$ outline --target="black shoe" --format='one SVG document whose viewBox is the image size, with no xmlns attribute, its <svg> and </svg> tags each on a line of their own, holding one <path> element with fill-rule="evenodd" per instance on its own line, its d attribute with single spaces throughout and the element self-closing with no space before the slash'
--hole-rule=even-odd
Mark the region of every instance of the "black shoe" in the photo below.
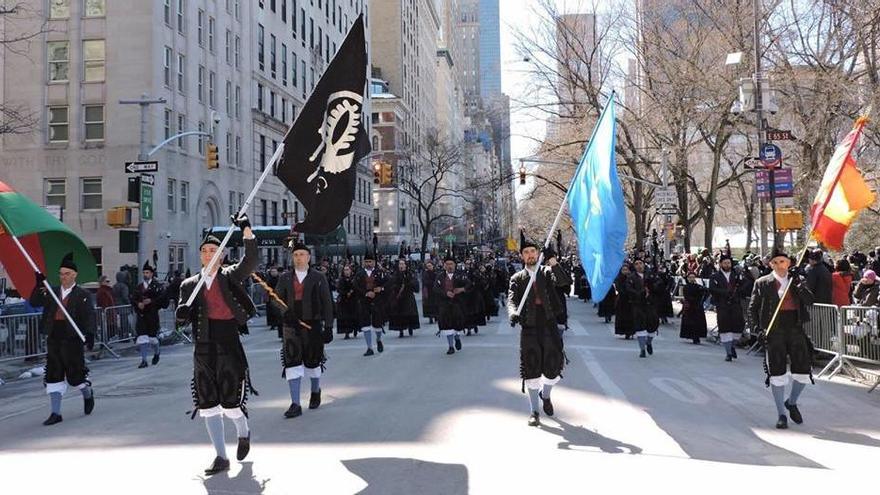
<svg viewBox="0 0 880 495">
<path fill-rule="evenodd" d="M 648 343 L 646 346 L 647 353 L 650 355 L 653 355 L 653 349 L 652 344 Z"/>
<path fill-rule="evenodd" d="M 460 338 L 456 336 L 454 339 L 455 344 L 455 349 L 459 351 L 462 349 L 462 344 Z"/>
<path fill-rule="evenodd" d="M 537 412 L 533 412 L 529 417 L 528 424 L 529 426 L 536 427 L 540 425 L 540 420 L 539 413 Z"/>
<path fill-rule="evenodd" d="M 206 475 L 210 476 L 230 469 L 230 463 L 228 459 L 224 459 L 218 456 L 214 460 L 212 465 L 204 471 Z"/>
<path fill-rule="evenodd" d="M 240 461 L 244 460 L 248 454 L 250 449 L 250 431 L 247 437 L 238 437 L 237 460 Z"/>
<path fill-rule="evenodd" d="M 302 415 L 302 407 L 298 404 L 292 403 L 288 410 L 284 414 L 285 418 L 289 418 L 287 419 L 298 417 Z"/>
<path fill-rule="evenodd" d="M 146 360 L 142 360 L 138 367 L 139 369 L 143 368 L 147 368 L 148 366 L 148 362 L 147 364 Z"/>
<path fill-rule="evenodd" d="M 377 351 L 380 353 L 382 353 L 384 349 L 383 341 L 379 340 L 377 342 Z"/>
<path fill-rule="evenodd" d="M 728 354 L 725 359 L 726 362 L 731 362 L 732 360 L 732 356 Z"/>
<path fill-rule="evenodd" d="M 94 393 L 94 389 L 89 397 L 84 399 L 84 415 L 90 415 L 94 408 L 95 402 Z"/>
<path fill-rule="evenodd" d="M 158 353 L 156 355 L 155 353 L 151 361 L 152 365 L 157 365 L 160 359 L 160 354 Z"/>
<path fill-rule="evenodd" d="M 780 415 L 778 418 L 776 425 L 776 429 L 786 429 L 788 428 L 788 424 L 787 419 L 784 415 Z"/>
<path fill-rule="evenodd" d="M 449 347 L 446 353 L 447 355 L 451 355 L 455 353 L 455 349 L 453 347 Z"/>
<path fill-rule="evenodd" d="M 413 336 L 413 329 L 409 329 L 408 332 L 409 336 Z"/>
<path fill-rule="evenodd" d="M 401 330 L 399 332 L 399 338 L 403 338 L 404 336 L 404 332 L 405 331 Z"/>
<path fill-rule="evenodd" d="M 349 340 L 350 338 L 350 336 L 347 332 L 344 336 L 344 340 Z"/>
<path fill-rule="evenodd" d="M 372 356 L 374 355 L 374 351 L 370 348 L 368 348 L 364 355 L 365 357 L 368 356 Z"/>
<path fill-rule="evenodd" d="M 737 355 L 736 348 L 734 347 L 732 347 L 731 352 L 731 356 L 733 359 L 737 359 L 738 356 Z"/>
<path fill-rule="evenodd" d="M 475 328 L 474 331 L 475 334 L 478 334 L 479 332 L 478 328 Z"/>
<path fill-rule="evenodd" d="M 699 345 L 700 343 L 700 339 L 698 338 L 695 338 L 691 340 L 694 345 Z"/>
<path fill-rule="evenodd" d="M 319 388 L 319 392 L 311 392 L 310 400 L 308 408 L 311 409 L 316 409 L 320 406 L 321 402 L 321 392 Z"/>
<path fill-rule="evenodd" d="M 799 424 L 803 424 L 803 419 L 801 414 L 797 406 L 798 405 L 790 405 L 787 399 L 784 404 L 789 413 L 789 415 L 794 423 Z"/>
<path fill-rule="evenodd" d="M 642 358 L 646 358 L 646 353 L 644 349 L 643 348 L 640 352 L 639 357 Z"/>
<path fill-rule="evenodd" d="M 471 331 L 469 328 L 466 332 L 466 336 L 470 336 L 471 335 Z"/>
<path fill-rule="evenodd" d="M 550 398 L 544 398 L 542 391 L 538 393 L 543 403 L 543 409 L 544 413 L 548 416 L 554 416 L 554 410 L 553 405 Z"/>
<path fill-rule="evenodd" d="M 56 424 L 62 422 L 63 420 L 62 416 L 60 414 L 52 413 L 51 413 L 49 417 L 42 423 L 43 425 L 48 426 Z"/>
</svg>

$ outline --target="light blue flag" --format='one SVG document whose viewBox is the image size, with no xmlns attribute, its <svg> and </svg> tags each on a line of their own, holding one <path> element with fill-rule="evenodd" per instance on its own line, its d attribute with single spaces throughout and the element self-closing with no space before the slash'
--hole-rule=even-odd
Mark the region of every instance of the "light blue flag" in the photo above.
<svg viewBox="0 0 880 495">
<path fill-rule="evenodd" d="M 627 236 L 627 219 L 625 202 L 616 167 L 616 125 L 613 92 L 594 129 L 591 139 L 574 175 L 567 197 L 570 212 L 578 241 L 579 255 L 591 287 L 593 300 L 600 301 L 607 294 L 625 259 L 625 243 Z"/>
</svg>

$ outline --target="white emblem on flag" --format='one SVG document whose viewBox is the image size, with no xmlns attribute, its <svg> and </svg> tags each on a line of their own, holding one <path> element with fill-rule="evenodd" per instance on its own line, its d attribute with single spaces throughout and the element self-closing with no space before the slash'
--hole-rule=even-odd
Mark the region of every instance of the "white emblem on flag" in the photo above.
<svg viewBox="0 0 880 495">
<path fill-rule="evenodd" d="M 361 120 L 362 96 L 354 92 L 345 90 L 333 93 L 328 97 L 327 110 L 324 121 L 318 131 L 321 141 L 314 153 L 310 156 L 309 161 L 314 163 L 321 154 L 320 163 L 314 173 L 308 177 L 307 182 L 312 182 L 323 171 L 334 174 L 338 174 L 350 168 L 353 162 L 355 151 L 352 145 L 355 141 Z M 326 186 L 326 179 L 319 177 L 324 186 L 319 185 L 318 193 Z"/>
</svg>

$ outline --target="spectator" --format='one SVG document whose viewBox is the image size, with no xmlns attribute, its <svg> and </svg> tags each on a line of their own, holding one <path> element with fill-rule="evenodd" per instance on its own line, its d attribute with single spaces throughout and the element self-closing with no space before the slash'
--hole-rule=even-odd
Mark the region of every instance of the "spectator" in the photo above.
<svg viewBox="0 0 880 495">
<path fill-rule="evenodd" d="M 115 274 L 116 282 L 112 289 L 113 299 L 117 305 L 130 305 L 129 279 L 129 275 L 127 271 L 121 270 Z"/>
<path fill-rule="evenodd" d="M 880 295 L 880 285 L 877 284 L 876 279 L 876 273 L 872 270 L 866 270 L 862 278 L 855 289 L 853 296 L 857 305 L 862 306 L 878 306 L 878 295 Z"/>
<path fill-rule="evenodd" d="M 110 280 L 106 275 L 102 275 L 99 280 L 99 286 L 96 295 L 96 303 L 98 307 L 103 308 L 114 306 L 113 290 L 110 284 Z"/>
<path fill-rule="evenodd" d="M 832 303 L 838 306 L 845 306 L 851 304 L 851 292 L 853 277 L 850 263 L 845 259 L 841 259 L 836 262 L 835 271 L 832 275 Z"/>
<path fill-rule="evenodd" d="M 832 279 L 831 274 L 827 267 L 823 262 L 823 252 L 817 248 L 809 254 L 808 259 L 809 265 L 806 270 L 806 282 L 809 289 L 814 296 L 814 303 L 828 304 L 832 304 Z"/>
</svg>

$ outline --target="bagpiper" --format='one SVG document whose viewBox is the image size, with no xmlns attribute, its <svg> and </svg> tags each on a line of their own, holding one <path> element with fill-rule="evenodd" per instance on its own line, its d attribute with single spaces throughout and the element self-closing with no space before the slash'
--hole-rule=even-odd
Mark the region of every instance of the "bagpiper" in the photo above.
<svg viewBox="0 0 880 495">
<path fill-rule="evenodd" d="M 438 334 L 446 338 L 448 346 L 446 355 L 451 355 L 462 349 L 461 334 L 467 324 L 465 311 L 468 306 L 466 299 L 466 292 L 471 288 L 471 282 L 464 272 L 456 270 L 456 258 L 448 252 L 443 261 L 443 272 L 437 276 L 433 289 L 434 295 L 438 305 Z"/>
<path fill-rule="evenodd" d="M 625 287 L 631 308 L 626 309 L 632 312 L 633 325 L 640 349 L 639 357 L 644 359 L 648 355 L 653 355 L 653 340 L 657 334 L 659 322 L 651 297 L 650 288 L 650 281 L 645 272 L 645 265 L 643 259 L 637 259 L 633 262 L 634 272 L 627 277 Z"/>
<path fill-rule="evenodd" d="M 69 385 L 80 390 L 84 401 L 84 414 L 91 414 L 95 406 L 94 392 L 88 378 L 89 370 L 85 363 L 83 342 L 53 298 L 49 296 L 44 285 L 45 276 L 39 272 L 35 272 L 36 284 L 28 302 L 33 306 L 43 308 L 40 325 L 47 338 L 47 354 L 44 372 L 44 384 L 50 400 L 51 414 L 42 424 L 48 426 L 62 422 L 61 407 L 62 397 Z M 85 345 L 89 350 L 93 350 L 95 329 L 94 310 L 94 303 L 89 292 L 76 284 L 78 268 L 73 259 L 73 253 L 69 253 L 61 261 L 59 270 L 60 286 L 51 288 L 85 337 Z"/>
<path fill-rule="evenodd" d="M 364 265 L 355 276 L 355 292 L 358 297 L 360 315 L 359 322 L 361 330 L 364 334 L 367 350 L 363 356 L 373 356 L 373 336 L 376 336 L 376 350 L 381 354 L 384 349 L 382 337 L 386 320 L 384 286 L 387 281 L 387 275 L 381 268 L 377 268 L 375 255 L 369 251 L 364 255 Z"/>
<path fill-rule="evenodd" d="M 765 336 L 766 349 L 765 370 L 767 377 L 765 384 L 771 388 L 778 415 L 776 429 L 788 429 L 786 410 L 797 425 L 804 421 L 797 405 L 797 400 L 807 384 L 813 382 L 811 366 L 812 345 L 803 328 L 804 324 L 811 319 L 807 307 L 813 302 L 813 295 L 801 278 L 795 266 L 790 272 L 791 260 L 783 250 L 774 249 L 770 262 L 773 271 L 755 281 L 749 306 L 749 314 L 752 327 L 760 330 Z M 784 398 L 789 369 L 792 383 L 789 399 Z M 768 328 L 784 293 L 784 298 L 772 328 Z"/>
<path fill-rule="evenodd" d="M 291 405 L 283 415 L 287 418 L 294 418 L 302 415 L 302 408 L 300 404 L 300 389 L 303 376 L 310 378 L 311 393 L 308 409 L 317 409 L 321 403 L 320 379 L 323 373 L 325 361 L 324 345 L 333 339 L 333 302 L 328 280 L 322 272 L 310 267 L 310 249 L 298 239 L 290 242 L 294 266 L 293 270 L 281 274 L 276 288 L 278 297 L 286 307 L 282 307 L 283 315 L 283 341 L 281 353 L 282 367 L 282 375 L 288 382 L 291 400 Z M 280 306 L 273 298 L 272 304 Z"/>
<path fill-rule="evenodd" d="M 158 339 L 158 333 L 160 328 L 159 309 L 167 307 L 169 301 L 162 285 L 155 278 L 155 268 L 146 261 L 142 269 L 143 281 L 134 288 L 131 295 L 131 304 L 137 317 L 136 326 L 137 337 L 136 342 L 141 358 L 138 368 L 144 368 L 148 366 L 147 362 L 148 350 L 153 349 L 152 365 L 158 364 L 160 357 L 160 343 Z"/>
<path fill-rule="evenodd" d="M 525 267 L 511 277 L 507 306 L 511 326 L 521 324 L 520 345 L 520 374 L 523 381 L 523 391 L 528 391 L 530 409 L 529 426 L 540 426 L 539 399 L 543 402 L 543 411 L 549 416 L 553 416 L 554 412 L 551 396 L 552 387 L 559 382 L 565 361 L 561 331 L 557 322 L 562 316 L 563 307 L 556 288 L 571 285 L 571 279 L 562 269 L 553 256 L 546 266 L 537 267 L 539 249 L 535 243 L 526 239 L 521 233 L 520 253 Z M 520 314 L 516 313 L 525 295 L 526 301 Z M 533 283 L 526 297 L 525 290 L 531 278 Z"/>
<path fill-rule="evenodd" d="M 725 361 L 730 362 L 737 357 L 735 344 L 745 329 L 745 320 L 742 301 L 747 295 L 748 285 L 744 282 L 741 275 L 733 270 L 733 260 L 729 254 L 725 253 L 721 257 L 719 263 L 720 270 L 711 276 L 709 284 L 709 291 L 716 309 L 718 329 L 721 342 L 726 352 Z"/>
<path fill-rule="evenodd" d="M 209 436 L 217 454 L 212 465 L 205 470 L 206 476 L 229 470 L 230 463 L 226 455 L 223 416 L 234 422 L 238 438 L 237 459 L 242 461 L 250 451 L 250 436 L 246 404 L 249 392 L 256 393 L 250 382 L 248 362 L 238 334 L 247 332 L 247 321 L 256 315 L 256 309 L 243 286 L 259 264 L 257 242 L 247 216 L 243 214 L 231 220 L 243 232 L 244 256 L 238 263 L 221 268 L 218 262 L 208 272 L 208 266 L 222 243 L 209 233 L 200 244 L 201 274 L 183 280 L 180 290 L 181 301 L 188 301 L 198 282 L 200 276 L 204 278 L 204 284 L 195 298 L 191 308 L 183 304 L 177 308 L 176 315 L 179 324 L 192 323 L 194 339 L 193 375 L 191 386 L 194 405 L 192 417 L 197 413 L 204 418 Z"/>
</svg>

